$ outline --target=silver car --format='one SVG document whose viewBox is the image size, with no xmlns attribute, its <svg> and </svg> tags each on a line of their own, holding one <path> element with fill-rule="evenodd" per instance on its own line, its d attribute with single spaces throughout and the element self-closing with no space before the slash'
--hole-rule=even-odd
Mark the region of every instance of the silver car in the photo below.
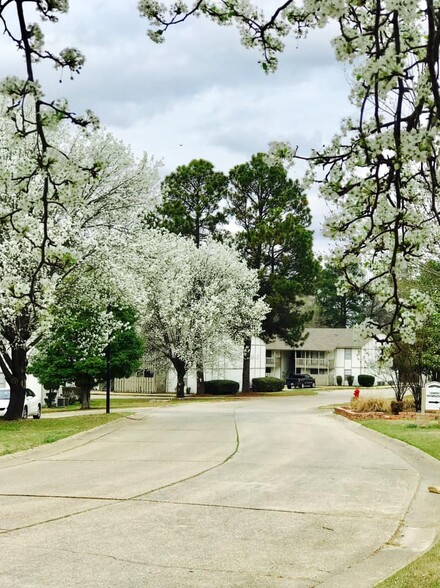
<svg viewBox="0 0 440 588">
<path fill-rule="evenodd" d="M 41 416 L 41 405 L 40 401 L 33 391 L 29 389 L 26 389 L 25 401 L 23 409 L 22 418 L 26 418 L 31 415 L 34 419 L 39 419 Z M 5 388 L 0 389 L 0 417 L 4 416 L 8 407 L 10 399 L 10 390 Z"/>
</svg>

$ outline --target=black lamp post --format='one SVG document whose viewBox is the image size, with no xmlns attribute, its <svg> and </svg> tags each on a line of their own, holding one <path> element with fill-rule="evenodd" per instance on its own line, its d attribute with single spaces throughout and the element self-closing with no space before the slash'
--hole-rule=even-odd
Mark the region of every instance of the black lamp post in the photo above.
<svg viewBox="0 0 440 588">
<path fill-rule="evenodd" d="M 111 379 L 111 365 L 110 346 L 109 342 L 106 349 L 106 413 L 109 414 L 110 412 L 110 399 Z"/>
<path fill-rule="evenodd" d="M 110 333 L 108 339 L 106 350 L 106 414 L 110 414 L 110 401 L 111 379 L 111 363 L 110 340 Z M 111 305 L 109 302 L 107 309 L 108 313 L 112 312 L 111 311 Z"/>
</svg>

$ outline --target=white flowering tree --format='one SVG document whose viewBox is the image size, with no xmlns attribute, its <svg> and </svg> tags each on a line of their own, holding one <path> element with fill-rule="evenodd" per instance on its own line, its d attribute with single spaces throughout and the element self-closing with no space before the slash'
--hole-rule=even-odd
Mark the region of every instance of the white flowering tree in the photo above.
<svg viewBox="0 0 440 588">
<path fill-rule="evenodd" d="M 129 290 L 135 294 L 134 305 L 139 313 L 139 318 L 147 348 L 170 361 L 176 371 L 178 379 L 177 397 L 184 397 L 184 378 L 188 370 L 202 360 L 228 355 L 232 342 L 242 343 L 243 338 L 258 334 L 267 308 L 266 304 L 257 296 L 259 286 L 256 272 L 247 268 L 237 252 L 228 246 L 209 240 L 199 248 L 191 239 L 164 232 L 148 230 L 122 252 L 120 260 L 115 260 L 115 264 L 123 269 Z M 126 278 L 130 273 L 132 283 Z"/>
<path fill-rule="evenodd" d="M 11 399 L 6 418 L 20 418 L 23 404 L 28 351 L 37 342 L 48 323 L 45 310 L 52 301 L 55 291 L 64 278 L 94 256 L 107 256 L 114 234 L 121 235 L 136 229 L 140 211 L 151 205 L 157 194 L 158 176 L 156 168 L 146 157 L 137 160 L 125 146 L 108 134 L 95 132 L 90 135 L 80 130 L 72 130 L 61 124 L 45 131 L 49 142 L 46 156 L 50 161 L 50 182 L 45 171 L 39 168 L 39 153 L 36 136 L 32 133 L 23 137 L 15 134 L 15 123 L 3 111 L 0 115 L 0 367 L 11 389 Z M 26 116 L 31 117 L 34 112 L 32 108 Z M 46 198 L 41 198 L 42 190 L 46 192 Z"/>
<path fill-rule="evenodd" d="M 143 194 L 141 176 L 134 168 L 151 167 L 145 162 L 136 165 L 126 149 L 109 140 L 67 134 L 62 124 L 69 121 L 82 128 L 96 127 L 98 119 L 90 112 L 78 116 L 70 111 L 66 99 L 47 99 L 38 80 L 37 72 L 40 62 L 49 62 L 59 71 L 67 70 L 72 75 L 80 72 L 85 60 L 78 50 L 68 47 L 56 53 L 45 48 L 43 32 L 37 20 L 55 22 L 68 10 L 68 0 L 9 0 L 0 3 L 0 16 L 5 36 L 23 57 L 23 71 L 1 80 L 0 92 L 7 102 L 1 104 L 0 159 L 0 366 L 11 389 L 11 399 L 5 418 L 19 418 L 22 411 L 28 351 L 41 334 L 41 319 L 59 281 L 83 260 L 98 249 L 105 239 L 97 230 L 117 219 L 120 226 L 125 192 L 132 199 L 135 193 Z M 131 172 L 139 179 L 134 179 L 132 193 L 127 184 Z M 128 164 L 129 172 L 125 173 L 124 163 Z M 104 189 L 105 177 L 110 181 Z M 115 156 L 111 165 L 111 153 Z"/>
<path fill-rule="evenodd" d="M 332 20 L 339 24 L 339 35 L 332 41 L 338 59 L 348 64 L 352 73 L 351 101 L 358 107 L 358 117 L 343 122 L 341 131 L 323 151 L 309 155 L 315 165 L 314 175 L 321 183 L 323 196 L 332 203 L 334 212 L 327 222 L 328 234 L 338 241 L 334 259 L 344 274 L 344 286 L 372 295 L 384 306 L 383 321 L 368 320 L 365 325 L 371 335 L 381 329 L 386 341 L 412 340 L 429 306 L 428 298 L 416 289 L 405 295 L 399 285 L 408 265 L 419 264 L 426 254 L 438 255 L 440 210 L 438 202 L 439 180 L 438 160 L 439 156 L 440 92 L 438 83 L 440 43 L 440 2 L 436 0 L 292 0 L 281 3 L 268 16 L 254 3 L 247 0 L 197 0 L 188 5 L 182 2 L 164 3 L 148 0 L 140 0 L 140 12 L 150 20 L 150 36 L 156 41 L 162 41 L 167 28 L 192 16 L 202 14 L 221 24 L 235 23 L 239 28 L 245 45 L 259 47 L 263 53 L 262 65 L 267 72 L 277 68 L 277 54 L 284 50 L 284 38 L 290 34 L 301 36 L 311 27 L 322 27 Z"/>
</svg>

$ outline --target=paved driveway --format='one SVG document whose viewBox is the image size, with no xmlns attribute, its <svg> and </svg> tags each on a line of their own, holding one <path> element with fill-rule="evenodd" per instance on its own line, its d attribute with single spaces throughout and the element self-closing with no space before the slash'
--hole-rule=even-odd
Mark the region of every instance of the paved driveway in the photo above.
<svg viewBox="0 0 440 588">
<path fill-rule="evenodd" d="M 440 484 L 439 464 L 417 451 L 380 437 L 319 407 L 335 400 L 335 393 L 313 397 L 261 398 L 219 403 L 186 403 L 139 411 L 132 417 L 42 448 L 0 459 L 0 540 L 1 564 L 0 587 L 77 587 L 255 588 L 373 586 L 375 582 L 417 555 L 434 540 L 440 513 L 440 497 L 426 493 L 426 483 Z"/>
</svg>

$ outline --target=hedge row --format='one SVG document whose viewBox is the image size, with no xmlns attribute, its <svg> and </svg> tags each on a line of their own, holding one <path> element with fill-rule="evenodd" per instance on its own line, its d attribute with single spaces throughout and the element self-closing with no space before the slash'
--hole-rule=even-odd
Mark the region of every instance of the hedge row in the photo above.
<svg viewBox="0 0 440 588">
<path fill-rule="evenodd" d="M 375 377 L 371 375 L 363 374 L 359 374 L 357 380 L 358 378 L 358 382 L 359 386 L 369 387 L 373 386 L 375 381 Z"/>
<path fill-rule="evenodd" d="M 252 378 L 252 390 L 256 392 L 273 392 L 282 391 L 285 385 L 285 380 L 273 377 L 263 377 L 259 378 Z"/>
<path fill-rule="evenodd" d="M 205 393 L 213 395 L 232 395 L 237 393 L 239 389 L 239 383 L 235 381 L 229 380 L 212 380 L 208 381 L 205 381 Z"/>
</svg>

